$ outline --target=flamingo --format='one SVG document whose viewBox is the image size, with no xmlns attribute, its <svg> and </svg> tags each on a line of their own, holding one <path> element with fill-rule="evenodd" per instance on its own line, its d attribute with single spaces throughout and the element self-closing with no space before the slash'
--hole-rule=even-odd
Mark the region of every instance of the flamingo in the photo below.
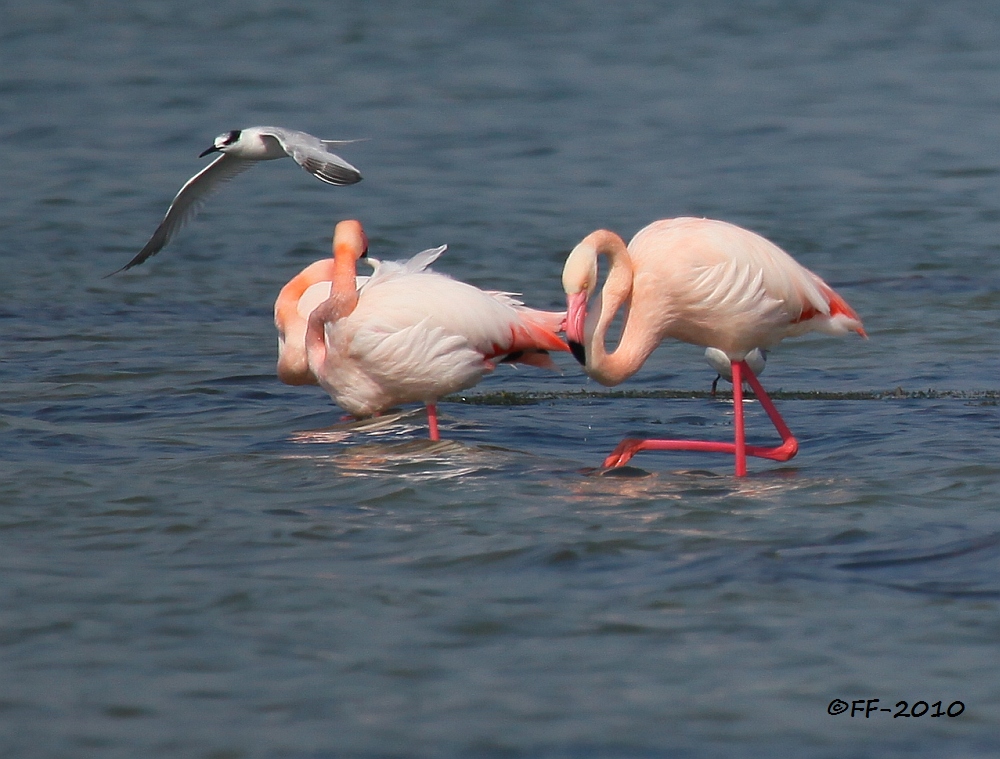
<svg viewBox="0 0 1000 759">
<path fill-rule="evenodd" d="M 733 384 L 735 443 L 686 440 L 624 439 L 606 459 L 604 468 L 621 467 L 641 450 L 684 450 L 734 453 L 736 477 L 746 475 L 746 455 L 786 462 L 797 453 L 798 443 L 745 359 L 755 348 L 768 349 L 785 338 L 815 331 L 840 336 L 852 331 L 867 338 L 858 314 L 825 282 L 771 242 L 753 232 L 719 220 L 678 218 L 655 221 L 638 232 L 627 247 L 619 235 L 600 229 L 585 237 L 571 252 L 563 269 L 563 284 L 567 297 L 566 337 L 571 350 L 589 376 L 610 387 L 632 377 L 662 340 L 668 337 L 722 351 L 730 362 Z M 746 445 L 743 416 L 743 378 L 749 383 L 784 442 L 771 448 Z M 627 309 L 620 340 L 613 353 L 606 352 L 605 333 L 621 306 Z M 611 265 L 593 311 L 588 314 L 588 302 L 597 285 L 597 257 L 607 255 Z"/>
<path fill-rule="evenodd" d="M 356 262 L 367 254 L 367 241 L 359 221 L 341 221 L 335 229 L 332 280 L 329 296 L 308 315 L 304 341 L 310 373 L 340 407 L 357 417 L 376 415 L 399 403 L 421 401 L 426 405 L 430 440 L 440 440 L 436 403 L 441 396 L 474 386 L 500 362 L 521 363 L 554 369 L 548 351 L 569 351 L 568 345 L 558 336 L 566 313 L 529 309 L 507 293 L 489 292 L 426 269 L 446 248 L 425 251 L 406 262 L 381 262 L 360 291 L 356 285 Z M 286 336 L 286 348 L 292 341 Z"/>
</svg>

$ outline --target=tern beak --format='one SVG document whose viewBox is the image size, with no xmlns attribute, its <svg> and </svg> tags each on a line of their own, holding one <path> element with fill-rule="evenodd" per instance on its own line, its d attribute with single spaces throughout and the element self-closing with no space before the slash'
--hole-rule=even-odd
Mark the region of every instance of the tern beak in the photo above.
<svg viewBox="0 0 1000 759">
<path fill-rule="evenodd" d="M 210 154 L 214 152 L 221 152 L 219 148 L 213 144 L 213 145 L 199 154 L 200 158 Z"/>
</svg>

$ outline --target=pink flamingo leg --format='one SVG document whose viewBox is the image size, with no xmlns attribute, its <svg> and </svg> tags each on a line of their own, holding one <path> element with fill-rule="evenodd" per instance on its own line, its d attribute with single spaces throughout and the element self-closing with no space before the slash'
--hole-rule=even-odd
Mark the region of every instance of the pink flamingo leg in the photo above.
<svg viewBox="0 0 1000 759">
<path fill-rule="evenodd" d="M 429 428 L 429 436 L 431 441 L 440 441 L 436 404 L 432 403 L 427 403 L 426 406 Z"/>
<path fill-rule="evenodd" d="M 731 365 L 733 388 L 734 414 L 735 445 L 734 449 L 735 459 L 735 477 L 745 476 L 747 472 L 746 459 L 746 450 L 744 416 L 743 399 L 743 388 L 742 367 L 746 365 L 744 361 L 738 362 L 733 361 Z"/>
<path fill-rule="evenodd" d="M 718 452 L 736 455 L 736 476 L 744 476 L 746 472 L 745 459 L 746 455 L 778 461 L 788 461 L 797 454 L 798 443 L 752 371 L 742 360 L 733 364 L 734 395 L 736 438 L 734 443 L 691 440 L 668 440 L 625 438 L 606 459 L 602 467 L 612 468 L 624 465 L 637 453 L 645 450 L 654 451 L 677 450 L 701 452 Z M 746 445 L 743 420 L 742 395 L 742 381 L 745 377 L 784 442 L 779 446 L 769 447 Z M 742 472 L 740 467 L 741 455 L 739 450 L 742 446 Z"/>
<path fill-rule="evenodd" d="M 798 443 L 770 398 L 751 370 L 743 362 L 747 380 L 776 429 L 781 436 L 783 441 L 782 445 L 768 450 L 772 451 L 774 455 L 765 457 L 780 461 L 786 461 L 795 456 L 798 450 Z"/>
</svg>

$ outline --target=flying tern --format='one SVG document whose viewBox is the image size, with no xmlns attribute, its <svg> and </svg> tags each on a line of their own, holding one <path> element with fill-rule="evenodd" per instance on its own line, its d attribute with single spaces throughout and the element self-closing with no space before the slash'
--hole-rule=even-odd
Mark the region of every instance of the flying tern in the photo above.
<svg viewBox="0 0 1000 759">
<path fill-rule="evenodd" d="M 173 200 L 164 218 L 149 240 L 135 257 L 114 274 L 137 266 L 164 248 L 184 224 L 195 216 L 208 196 L 218 189 L 220 185 L 247 170 L 260 161 L 291 157 L 304 169 L 321 181 L 334 185 L 349 185 L 361 181 L 362 177 L 357 169 L 329 150 L 353 141 L 322 140 L 304 132 L 278 127 L 258 126 L 239 130 L 228 131 L 215 138 L 213 145 L 201 153 L 199 158 L 216 152 L 221 153 L 214 161 L 186 182 Z"/>
</svg>

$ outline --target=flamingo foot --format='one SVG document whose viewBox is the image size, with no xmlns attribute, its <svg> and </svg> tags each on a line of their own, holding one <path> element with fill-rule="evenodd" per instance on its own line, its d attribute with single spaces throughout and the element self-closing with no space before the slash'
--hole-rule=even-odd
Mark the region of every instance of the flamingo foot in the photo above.
<svg viewBox="0 0 1000 759">
<path fill-rule="evenodd" d="M 607 456 L 602 465 L 603 469 L 617 468 L 626 464 L 634 455 L 642 450 L 646 450 L 643 444 L 651 441 L 635 438 L 626 438 L 621 441 L 611 453 Z"/>
<path fill-rule="evenodd" d="M 603 468 L 612 468 L 624 465 L 636 454 L 642 451 L 685 451 L 725 453 L 735 456 L 737 448 L 735 443 L 697 440 L 650 439 L 626 438 L 621 441 L 603 463 Z M 758 446 L 745 445 L 745 455 L 782 461 L 786 461 L 797 453 L 797 442 L 792 437 L 780 446 L 771 448 Z"/>
<path fill-rule="evenodd" d="M 728 453 L 736 458 L 736 476 L 746 476 L 746 457 L 749 456 L 783 462 L 792 459 L 798 451 L 798 442 L 792 434 L 769 397 L 745 362 L 734 362 L 734 378 L 737 382 L 745 376 L 783 441 L 781 445 L 770 447 L 746 445 L 743 434 L 742 383 L 734 384 L 735 428 L 735 439 L 733 443 L 708 441 L 625 438 L 602 463 L 604 469 L 622 467 L 639 451 L 687 451 Z"/>
<path fill-rule="evenodd" d="M 686 451 L 726 453 L 732 455 L 737 453 L 736 443 L 706 441 L 626 438 L 622 440 L 602 464 L 602 468 L 616 468 L 624 465 L 640 451 Z M 745 455 L 782 462 L 788 461 L 798 453 L 798 441 L 792 436 L 788 436 L 780 446 L 771 447 L 745 445 Z M 746 473 L 745 469 L 736 476 L 742 476 Z"/>
</svg>

